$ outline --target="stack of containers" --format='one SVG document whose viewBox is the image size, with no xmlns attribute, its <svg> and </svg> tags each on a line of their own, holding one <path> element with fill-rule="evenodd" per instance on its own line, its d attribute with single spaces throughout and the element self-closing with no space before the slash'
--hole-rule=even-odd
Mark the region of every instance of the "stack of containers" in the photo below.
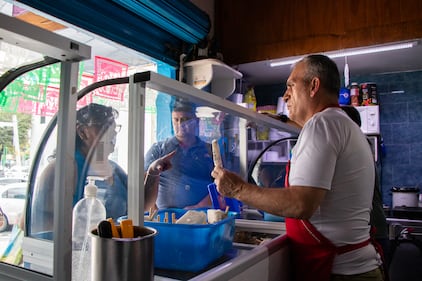
<svg viewBox="0 0 422 281">
<path fill-rule="evenodd" d="M 339 105 L 365 106 L 378 105 L 379 102 L 376 83 L 371 82 L 367 82 L 359 84 L 356 82 L 352 82 L 350 87 L 341 87 L 339 95 Z"/>
</svg>

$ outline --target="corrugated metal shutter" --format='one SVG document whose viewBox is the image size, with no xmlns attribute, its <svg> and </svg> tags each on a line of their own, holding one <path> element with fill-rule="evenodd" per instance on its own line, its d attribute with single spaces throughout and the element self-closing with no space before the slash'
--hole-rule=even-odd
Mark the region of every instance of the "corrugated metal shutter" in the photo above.
<svg viewBox="0 0 422 281">
<path fill-rule="evenodd" d="M 187 0 L 156 0 L 152 1 L 140 0 L 53 0 L 20 0 L 20 2 L 77 26 L 155 58 L 172 66 L 178 66 L 179 54 L 189 52 L 192 47 L 206 37 L 210 28 L 210 21 L 208 15 Z"/>
</svg>

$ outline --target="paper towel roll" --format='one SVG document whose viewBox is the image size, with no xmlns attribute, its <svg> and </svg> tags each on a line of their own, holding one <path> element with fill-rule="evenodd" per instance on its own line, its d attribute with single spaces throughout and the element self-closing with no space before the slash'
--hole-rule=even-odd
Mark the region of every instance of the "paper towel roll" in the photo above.
<svg viewBox="0 0 422 281">
<path fill-rule="evenodd" d="M 287 103 L 284 103 L 284 107 L 283 114 L 289 117 L 289 111 L 287 105 Z"/>
<path fill-rule="evenodd" d="M 235 93 L 231 95 L 230 98 L 231 101 L 238 104 L 241 103 L 242 103 L 243 99 L 243 95 L 239 93 Z"/>
<path fill-rule="evenodd" d="M 283 97 L 279 97 L 278 99 L 276 112 L 277 114 L 281 113 L 284 114 L 285 103 L 283 99 Z"/>
</svg>

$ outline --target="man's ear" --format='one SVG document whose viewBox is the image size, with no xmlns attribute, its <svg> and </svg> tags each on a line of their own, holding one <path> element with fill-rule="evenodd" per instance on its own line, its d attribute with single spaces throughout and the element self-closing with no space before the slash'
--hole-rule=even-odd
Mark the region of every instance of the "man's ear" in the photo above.
<svg viewBox="0 0 422 281">
<path fill-rule="evenodd" d="M 77 126 L 76 132 L 78 135 L 82 140 L 86 140 L 87 138 L 87 136 L 84 129 L 86 127 L 84 126 Z"/>
<path fill-rule="evenodd" d="M 320 87 L 320 79 L 317 77 L 315 77 L 311 80 L 310 85 L 311 91 L 311 95 L 309 96 L 314 97 L 315 95 L 318 91 Z"/>
</svg>

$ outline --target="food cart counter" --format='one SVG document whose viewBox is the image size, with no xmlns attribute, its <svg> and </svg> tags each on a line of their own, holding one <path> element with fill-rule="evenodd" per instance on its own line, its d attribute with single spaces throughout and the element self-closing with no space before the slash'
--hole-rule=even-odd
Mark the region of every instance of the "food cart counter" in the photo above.
<svg viewBox="0 0 422 281">
<path fill-rule="evenodd" d="M 195 272 L 154 268 L 154 281 L 180 280 L 264 280 L 289 280 L 290 270 L 289 253 L 289 249 L 285 233 L 285 226 L 284 222 L 277 222 L 249 219 L 235 219 L 235 236 L 233 242 L 233 247 L 224 253 L 224 255 L 214 261 L 205 268 L 199 271 Z M 53 245 L 52 241 L 40 240 L 32 240 L 28 239 L 25 248 L 24 256 L 27 263 L 26 267 L 51 274 L 52 270 L 53 258 L 52 249 Z M 45 254 L 50 251 L 50 255 Z"/>
</svg>

